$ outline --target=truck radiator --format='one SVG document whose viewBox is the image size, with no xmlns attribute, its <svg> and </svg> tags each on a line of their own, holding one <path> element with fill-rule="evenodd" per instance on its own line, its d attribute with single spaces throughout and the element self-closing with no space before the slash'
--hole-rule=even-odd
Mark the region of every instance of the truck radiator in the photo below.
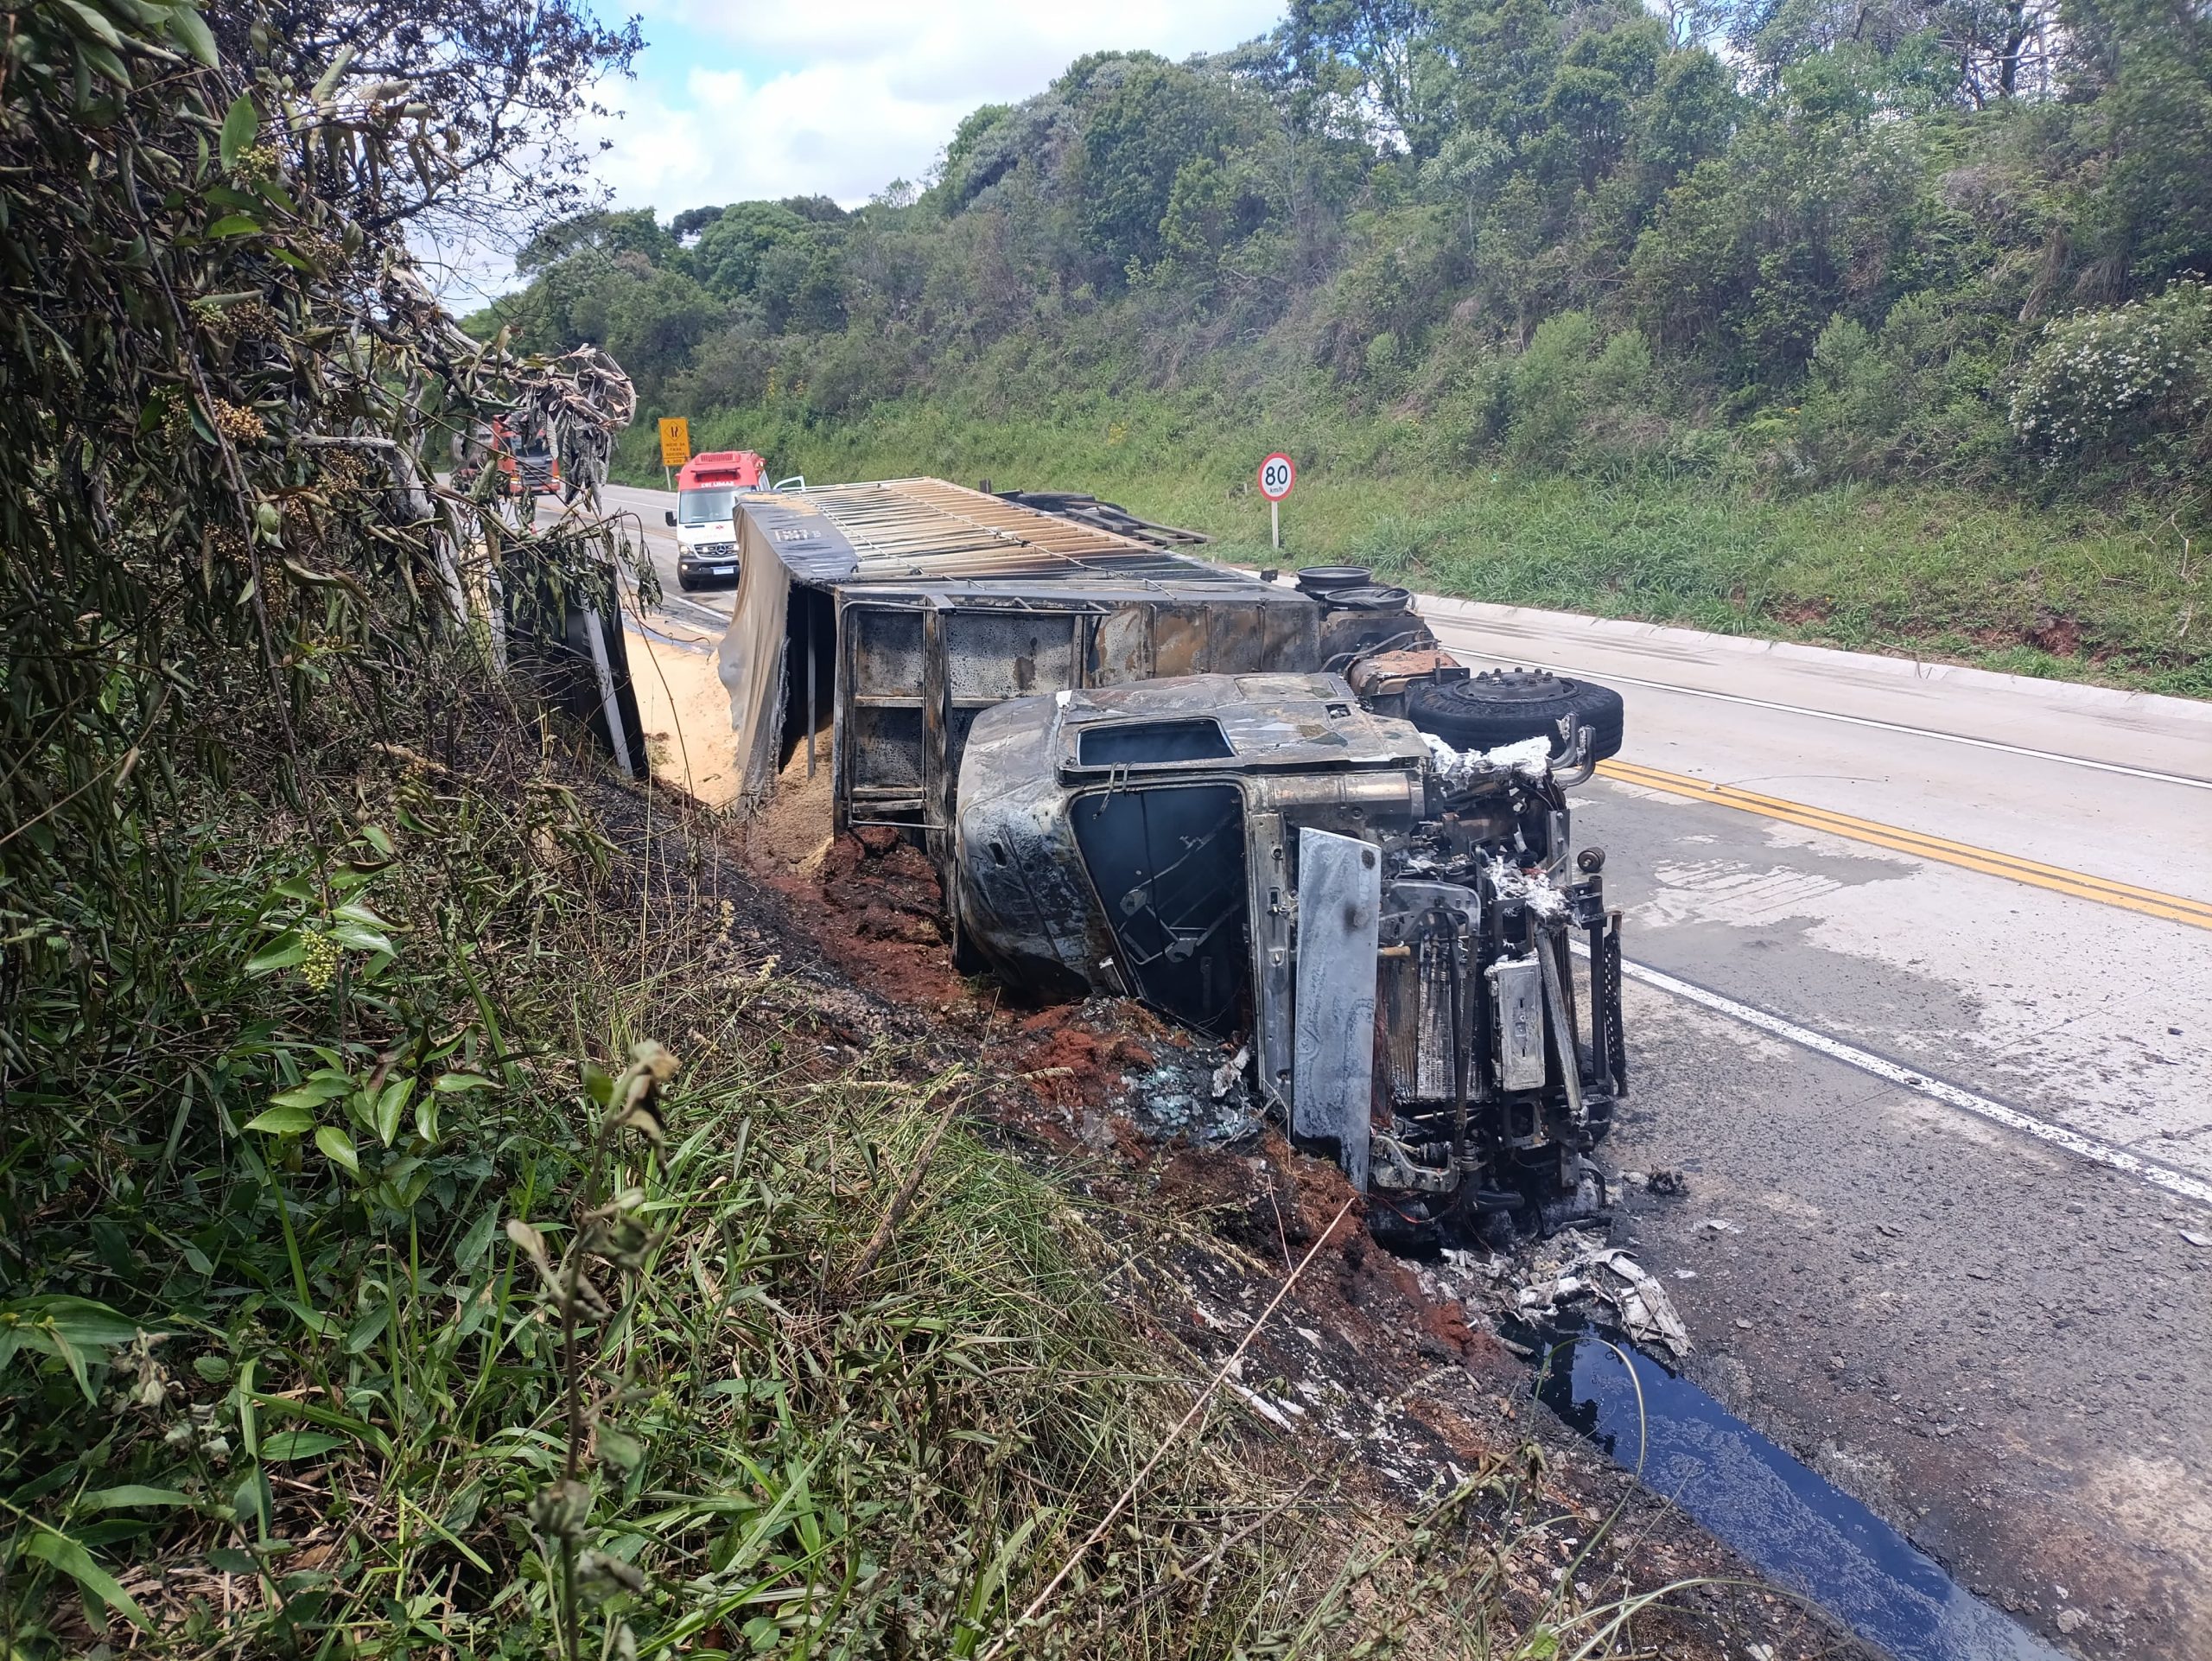
<svg viewBox="0 0 2212 1661">
<path fill-rule="evenodd" d="M 1383 1041 L 1394 1099 L 1401 1103 L 1448 1103 L 1453 1098 L 1454 1045 L 1452 1026 L 1452 940 L 1432 935 L 1409 943 L 1400 952 L 1381 958 L 1380 990 L 1385 1029 Z"/>
</svg>

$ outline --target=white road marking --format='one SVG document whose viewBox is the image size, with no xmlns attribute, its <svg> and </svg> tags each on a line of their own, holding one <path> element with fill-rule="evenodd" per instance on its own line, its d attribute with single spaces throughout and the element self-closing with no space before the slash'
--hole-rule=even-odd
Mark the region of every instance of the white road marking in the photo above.
<svg viewBox="0 0 2212 1661">
<path fill-rule="evenodd" d="M 1643 964 L 1624 960 L 1623 971 L 1629 977 L 1726 1015 L 1955 1109 L 2020 1132 L 2209 1207 L 2212 1204 L 2212 1183 L 2184 1174 L 2109 1143 L 2037 1117 L 1752 1007 Z"/>
</svg>

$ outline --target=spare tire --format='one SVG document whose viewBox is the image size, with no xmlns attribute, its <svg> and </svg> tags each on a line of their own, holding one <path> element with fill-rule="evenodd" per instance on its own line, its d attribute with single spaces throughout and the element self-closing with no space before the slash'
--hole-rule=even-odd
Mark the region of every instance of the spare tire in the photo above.
<svg viewBox="0 0 2212 1661">
<path fill-rule="evenodd" d="M 1462 681 L 1415 685 L 1408 690 L 1405 715 L 1414 726 L 1462 750 L 1483 751 L 1539 735 L 1548 740 L 1554 756 L 1563 756 L 1572 748 L 1573 729 L 1586 725 L 1592 730 L 1592 759 L 1602 760 L 1617 754 L 1624 737 L 1624 706 L 1620 694 L 1606 687 L 1538 671 L 1515 668 L 1486 671 Z"/>
<path fill-rule="evenodd" d="M 1328 610 L 1351 610 L 1380 613 L 1400 613 L 1412 610 L 1413 595 L 1403 587 L 1365 584 L 1332 589 L 1318 595 Z"/>
<path fill-rule="evenodd" d="M 1320 597 L 1333 590 L 1372 583 L 1373 574 L 1370 568 L 1360 566 L 1313 566 L 1300 569 L 1296 574 L 1298 589 L 1312 596 Z"/>
</svg>

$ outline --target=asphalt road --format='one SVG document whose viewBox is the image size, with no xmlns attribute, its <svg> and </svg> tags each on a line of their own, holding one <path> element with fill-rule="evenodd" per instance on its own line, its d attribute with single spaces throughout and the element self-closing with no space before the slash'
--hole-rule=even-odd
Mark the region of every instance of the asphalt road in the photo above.
<svg viewBox="0 0 2212 1661">
<path fill-rule="evenodd" d="M 1613 684 L 1627 698 L 1627 743 L 1618 765 L 1579 793 L 1577 839 L 1606 848 L 1609 893 L 1627 914 L 1633 1092 L 1611 1150 L 1619 1170 L 1687 1172 L 1687 1198 L 1631 1197 L 1621 1226 L 1671 1289 L 1699 1346 L 1688 1370 L 1728 1405 L 1899 1525 L 1960 1577 L 2067 1649 L 2085 1655 L 2212 1656 L 2212 706 L 1873 657 L 1422 597 L 1444 645 L 1471 664 L 1535 663 Z M 677 595 L 664 493 L 613 488 L 609 505 L 637 512 L 666 589 Z M 729 607 L 726 593 L 671 599 L 671 612 L 702 627 Z"/>
<path fill-rule="evenodd" d="M 664 515 L 675 506 L 675 493 L 608 485 L 601 494 L 608 510 L 631 516 L 664 591 L 664 609 L 676 618 L 692 624 L 727 624 L 734 591 L 730 589 L 706 589 L 687 595 L 679 589 L 677 580 L 677 532 L 664 524 Z"/>
</svg>

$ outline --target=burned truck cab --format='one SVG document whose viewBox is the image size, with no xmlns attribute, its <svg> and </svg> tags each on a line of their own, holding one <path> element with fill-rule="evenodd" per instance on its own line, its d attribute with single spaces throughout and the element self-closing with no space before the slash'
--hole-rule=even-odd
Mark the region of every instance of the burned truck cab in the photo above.
<svg viewBox="0 0 2212 1661">
<path fill-rule="evenodd" d="M 1605 1135 L 1626 1079 L 1620 1039 L 1618 918 L 1605 908 L 1597 851 L 1568 871 L 1567 779 L 1587 763 L 1588 729 L 1557 768 L 1544 737 L 1470 753 L 1368 707 L 1338 674 L 1201 675 L 1013 700 L 977 716 L 963 757 L 946 894 L 963 964 L 1044 991 L 1135 996 L 1192 1028 L 1238 1047 L 1258 1095 L 1279 1111 L 1299 1142 L 1337 1158 L 1387 1233 L 1497 1239 L 1554 1225 L 1600 1200 L 1585 1155 Z"/>
</svg>

